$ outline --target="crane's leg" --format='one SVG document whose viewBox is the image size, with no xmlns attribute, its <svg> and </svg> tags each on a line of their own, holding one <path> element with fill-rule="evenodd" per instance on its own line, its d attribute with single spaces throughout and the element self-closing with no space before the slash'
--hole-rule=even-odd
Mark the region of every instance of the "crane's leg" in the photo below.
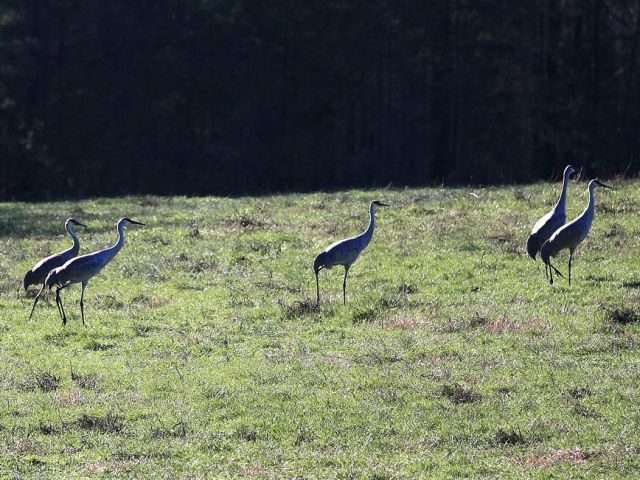
<svg viewBox="0 0 640 480">
<path fill-rule="evenodd" d="M 319 272 L 315 272 L 317 288 L 317 303 L 319 306 L 320 302 L 319 283 Z"/>
<path fill-rule="evenodd" d="M 346 281 L 350 265 L 345 265 L 345 270 L 343 282 L 343 305 L 346 305 Z"/>
<path fill-rule="evenodd" d="M 85 326 L 84 313 L 84 303 L 83 301 L 85 289 L 87 285 L 87 282 L 82 282 L 82 287 L 80 305 L 81 309 L 82 321 L 83 326 Z"/>
<path fill-rule="evenodd" d="M 63 286 L 56 289 L 56 301 L 58 304 L 59 308 L 62 318 L 62 323 L 63 327 L 66 325 L 67 321 L 66 314 L 64 311 L 63 304 L 62 300 L 60 296 L 60 291 L 65 288 L 69 286 L 69 284 Z"/>
<path fill-rule="evenodd" d="M 549 263 L 548 267 L 549 275 L 549 281 L 550 285 L 553 285 L 553 272 Z"/>
<path fill-rule="evenodd" d="M 547 265 L 545 264 L 544 263 L 545 272 L 545 276 L 547 281 L 549 281 L 549 269 Z"/>
<path fill-rule="evenodd" d="M 570 250 L 570 254 L 568 266 L 568 280 L 570 286 L 571 284 L 571 276 L 572 262 L 573 250 Z"/>
<path fill-rule="evenodd" d="M 65 326 L 66 324 L 66 318 L 61 302 L 60 293 L 60 287 L 59 287 L 57 288 L 56 289 L 56 303 L 58 307 L 58 309 L 62 319 L 62 325 Z"/>
<path fill-rule="evenodd" d="M 43 285 L 40 290 L 36 296 L 34 300 L 34 303 L 29 317 L 29 321 L 31 319 L 35 309 L 37 303 L 39 299 L 45 288 L 45 284 L 43 282 Z"/>
</svg>

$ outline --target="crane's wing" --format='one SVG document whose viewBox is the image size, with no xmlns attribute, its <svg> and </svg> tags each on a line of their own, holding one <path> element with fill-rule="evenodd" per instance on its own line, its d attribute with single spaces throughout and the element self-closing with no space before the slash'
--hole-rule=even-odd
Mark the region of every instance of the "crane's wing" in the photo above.
<svg viewBox="0 0 640 480">
<path fill-rule="evenodd" d="M 41 269 L 46 269 L 45 274 L 52 269 L 62 265 L 72 257 L 72 248 L 64 251 L 54 254 L 44 258 L 37 263 L 31 270 L 35 272 Z"/>
<path fill-rule="evenodd" d="M 73 258 L 67 261 L 60 269 L 59 276 L 65 282 L 69 281 L 76 282 L 87 280 L 97 274 L 104 266 L 104 262 L 101 256 L 90 254 Z"/>
<path fill-rule="evenodd" d="M 357 259 L 363 248 L 359 240 L 359 236 L 347 239 L 338 241 L 332 244 L 324 250 L 327 267 L 329 268 L 334 265 L 340 265 L 351 264 Z"/>
<path fill-rule="evenodd" d="M 557 252 L 567 248 L 575 248 L 586 236 L 589 230 L 588 226 L 582 220 L 582 216 L 558 229 L 549 239 L 554 251 Z"/>
<path fill-rule="evenodd" d="M 566 214 L 555 210 L 552 210 L 537 221 L 532 229 L 531 234 L 533 235 L 537 234 L 543 237 L 542 243 L 548 239 L 553 233 L 565 223 L 566 219 Z"/>
</svg>

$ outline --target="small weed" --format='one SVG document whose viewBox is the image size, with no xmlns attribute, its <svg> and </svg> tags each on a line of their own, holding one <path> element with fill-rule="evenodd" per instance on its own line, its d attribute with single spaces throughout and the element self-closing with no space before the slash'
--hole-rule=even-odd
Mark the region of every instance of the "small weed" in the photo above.
<svg viewBox="0 0 640 480">
<path fill-rule="evenodd" d="M 524 436 L 519 429 L 515 429 L 509 428 L 507 429 L 499 428 L 494 436 L 494 440 L 496 444 L 501 445 L 514 445 L 525 444 L 526 440 Z"/>
<path fill-rule="evenodd" d="M 187 435 L 187 431 L 186 424 L 182 421 L 180 421 L 168 428 L 156 428 L 151 431 L 150 435 L 154 438 L 185 438 Z"/>
<path fill-rule="evenodd" d="M 194 221 L 192 221 L 188 223 L 187 228 L 187 236 L 193 238 L 197 238 L 201 236 L 201 235 L 198 222 Z"/>
</svg>

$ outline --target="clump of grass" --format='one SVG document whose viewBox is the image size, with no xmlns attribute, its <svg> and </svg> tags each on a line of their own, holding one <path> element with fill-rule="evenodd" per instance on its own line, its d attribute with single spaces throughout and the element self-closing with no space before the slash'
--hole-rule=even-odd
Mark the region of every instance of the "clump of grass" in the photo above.
<svg viewBox="0 0 640 480">
<path fill-rule="evenodd" d="M 21 389 L 25 391 L 34 391 L 38 390 L 42 392 L 50 392 L 58 389 L 61 381 L 61 378 L 48 372 L 40 372 L 38 373 L 34 373 L 23 380 L 20 385 Z"/>
<path fill-rule="evenodd" d="M 140 323 L 134 323 L 132 326 L 132 330 L 135 334 L 137 336 L 144 337 L 148 335 L 148 334 L 152 329 L 153 328 L 148 325 Z"/>
<path fill-rule="evenodd" d="M 320 305 L 314 300 L 308 298 L 299 301 L 295 301 L 290 304 L 285 303 L 281 298 L 278 302 L 281 309 L 283 318 L 287 319 L 300 318 L 320 311 Z"/>
<path fill-rule="evenodd" d="M 418 288 L 415 284 L 411 283 L 403 283 L 399 285 L 398 289 L 398 293 L 405 294 L 414 294 L 419 292 Z"/>
<path fill-rule="evenodd" d="M 121 433 L 124 429 L 124 425 L 120 416 L 108 413 L 103 417 L 85 414 L 79 417 L 76 423 L 79 428 L 86 430 L 96 431 L 102 433 Z"/>
<path fill-rule="evenodd" d="M 507 428 L 508 429 L 499 428 L 494 436 L 494 440 L 496 444 L 501 445 L 518 445 L 526 443 L 526 438 L 519 429 Z"/>
<path fill-rule="evenodd" d="M 588 396 L 592 394 L 592 391 L 587 387 L 575 387 L 577 388 L 572 388 L 568 390 L 569 395 L 572 399 L 579 400 Z"/>
<path fill-rule="evenodd" d="M 620 307 L 618 308 L 610 308 L 605 310 L 602 325 L 602 330 L 607 333 L 622 333 L 626 327 L 640 323 L 640 316 L 636 310 L 636 309 L 629 307 Z"/>
<path fill-rule="evenodd" d="M 37 426 L 36 428 L 38 432 L 44 435 L 53 435 L 58 434 L 60 430 L 56 427 L 51 424 L 52 423 L 47 423 L 40 421 Z"/>
<path fill-rule="evenodd" d="M 300 446 L 304 443 L 308 443 L 314 441 L 314 436 L 308 429 L 304 427 L 300 427 L 293 443 L 296 447 Z"/>
<path fill-rule="evenodd" d="M 640 322 L 640 317 L 634 309 L 626 307 L 621 307 L 607 310 L 605 316 L 605 322 L 610 323 L 608 324 L 627 325 Z"/>
<path fill-rule="evenodd" d="M 80 374 L 76 373 L 71 369 L 71 378 L 74 383 L 79 387 L 85 389 L 95 389 L 97 385 L 98 379 L 95 373 L 84 374 Z"/>
<path fill-rule="evenodd" d="M 168 428 L 163 427 L 161 428 L 154 428 L 149 434 L 154 438 L 185 438 L 187 435 L 187 429 L 186 425 L 184 421 L 180 421 Z"/>
<path fill-rule="evenodd" d="M 234 434 L 235 437 L 241 440 L 249 442 L 254 442 L 258 439 L 258 435 L 256 431 L 249 427 L 245 425 L 240 425 L 236 430 Z"/>
<path fill-rule="evenodd" d="M 194 221 L 191 221 L 187 226 L 187 236 L 194 238 L 197 238 L 201 236 L 198 223 Z"/>
<path fill-rule="evenodd" d="M 378 318 L 380 311 L 378 307 L 374 306 L 357 307 L 352 315 L 352 321 L 354 324 L 365 323 L 369 323 L 374 321 Z"/>
<path fill-rule="evenodd" d="M 85 350 L 96 351 L 102 351 L 111 349 L 115 347 L 115 345 L 114 344 L 106 343 L 102 343 L 94 339 L 90 339 L 86 344 L 85 342 L 84 348 Z"/>
<path fill-rule="evenodd" d="M 449 399 L 452 403 L 457 404 L 467 404 L 474 403 L 481 400 L 481 395 L 474 391 L 459 384 L 455 383 L 456 384 L 451 384 L 442 386 L 441 390 L 441 394 Z"/>
<path fill-rule="evenodd" d="M 256 219 L 250 217 L 246 215 L 244 215 L 231 219 L 226 222 L 229 227 L 239 229 L 243 231 L 258 229 L 263 227 L 264 223 Z"/>
</svg>

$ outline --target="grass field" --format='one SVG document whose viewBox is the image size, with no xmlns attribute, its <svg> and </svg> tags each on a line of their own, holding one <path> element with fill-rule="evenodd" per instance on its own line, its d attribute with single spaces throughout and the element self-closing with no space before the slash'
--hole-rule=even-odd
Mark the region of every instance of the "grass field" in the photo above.
<svg viewBox="0 0 640 480">
<path fill-rule="evenodd" d="M 556 200 L 559 184 L 493 188 L 380 190 L 233 199 L 137 197 L 37 204 L 0 203 L 0 478 L 344 478 L 389 479 L 473 477 L 496 478 L 637 478 L 640 473 L 640 260 L 640 181 L 612 180 L 615 191 L 596 191 L 597 212 L 592 231 L 574 258 L 573 286 L 561 279 L 550 288 L 541 265 L 525 256 L 524 245 L 531 226 Z M 38 259 L 71 244 L 62 227 L 69 215 L 91 226 L 79 232 L 82 254 L 115 242 L 114 221 L 125 215 L 148 224 L 128 228 L 126 244 L 114 261 L 90 283 L 85 296 L 87 328 L 80 323 L 79 285 L 62 292 L 70 322 L 63 330 L 55 304 L 40 303 L 31 322 L 27 320 L 34 294 L 16 293 L 23 275 Z M 311 267 L 315 254 L 334 240 L 361 232 L 368 222 L 368 202 L 377 197 L 393 205 L 379 210 L 374 240 L 350 271 L 347 307 L 342 307 L 342 268 L 321 272 L 322 307 L 315 309 L 315 280 Z M 567 217 L 574 218 L 587 205 L 586 182 L 570 184 Z M 566 274 L 566 253 L 554 263 Z"/>
</svg>

